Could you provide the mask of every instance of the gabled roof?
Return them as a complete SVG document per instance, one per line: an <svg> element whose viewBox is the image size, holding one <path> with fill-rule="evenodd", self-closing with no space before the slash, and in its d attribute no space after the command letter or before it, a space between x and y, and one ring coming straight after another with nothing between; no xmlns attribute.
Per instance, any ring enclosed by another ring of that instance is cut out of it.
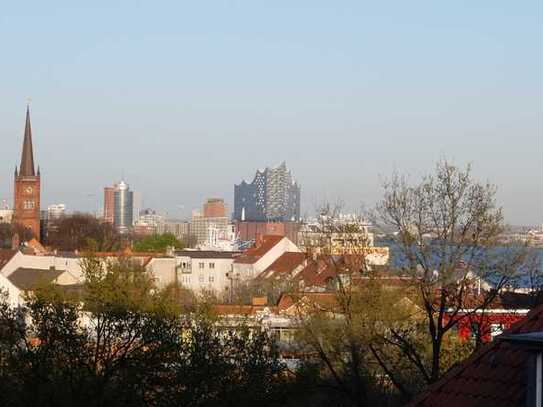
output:
<svg viewBox="0 0 543 407"><path fill-rule="evenodd" d="M254 264L269 251L274 247L284 238L283 236L269 235L263 236L260 244L254 247L249 249L239 257L235 259L234 263L247 264Z"/></svg>
<svg viewBox="0 0 543 407"><path fill-rule="evenodd" d="M43 284L47 284L51 283L60 275L65 271L52 269L19 268L18 268L7 277L11 283L21 290L32 290Z"/></svg>
<svg viewBox="0 0 543 407"><path fill-rule="evenodd" d="M304 287L316 286L325 287L330 280L336 279L342 270L336 266L332 264L325 258L323 258L316 260L311 260L295 278L296 281L303 281Z"/></svg>
<svg viewBox="0 0 543 407"><path fill-rule="evenodd" d="M0 270L16 255L18 251L14 250L0 249Z"/></svg>
<svg viewBox="0 0 543 407"><path fill-rule="evenodd" d="M309 308L314 311L319 311L332 312L338 310L338 303L336 294L331 292L300 292L296 293L283 293L278 300L277 309L279 313L288 311L293 306L303 308L306 312Z"/></svg>
<svg viewBox="0 0 543 407"><path fill-rule="evenodd" d="M302 265L306 261L307 257L305 253L297 252L285 252L267 268L259 275L259 278L265 279L269 278L278 277L286 275L290 275L295 269Z"/></svg>
<svg viewBox="0 0 543 407"><path fill-rule="evenodd" d="M457 367L452 369L440 380L432 385L415 399L410 405L415 406L465 407L474 406L491 406L496 407L525 405L526 385L526 366L530 353L526 349L501 340L499 336L492 342L485 346ZM525 318L515 324L503 334L517 334L543 331L543 304L529 312Z"/></svg>

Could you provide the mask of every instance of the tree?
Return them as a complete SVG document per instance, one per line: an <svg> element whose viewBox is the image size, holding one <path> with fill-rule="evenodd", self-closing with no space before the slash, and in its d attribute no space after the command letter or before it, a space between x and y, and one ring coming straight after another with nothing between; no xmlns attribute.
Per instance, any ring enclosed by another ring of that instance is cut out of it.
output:
<svg viewBox="0 0 543 407"><path fill-rule="evenodd" d="M174 234L168 233L163 234L156 234L144 237L134 242L133 247L134 251L139 252L165 252L167 248L181 249L184 248L184 244L177 239Z"/></svg>
<svg viewBox="0 0 543 407"><path fill-rule="evenodd" d="M20 243L26 242L30 240L35 237L31 229L26 227L21 224L15 223L0 223L0 248L8 249L12 248L14 236L17 235Z"/></svg>
<svg viewBox="0 0 543 407"><path fill-rule="evenodd" d="M514 244L506 246L498 239L504 228L502 210L495 204L496 187L487 183L480 183L472 178L470 167L463 169L456 167L444 160L437 164L435 173L424 177L419 183L409 184L405 178L396 174L384 184L384 197L376 208L374 219L379 225L396 231L392 237L401 272L409 277L416 294L415 299L423 313L423 320L409 328L391 329L386 341L389 346L399 351L426 383L435 382L450 365L444 347L447 343L449 333L461 320L487 308L500 292L514 284L527 256L526 247ZM494 287L490 290L478 290L479 281L492 281ZM382 367L386 370L394 370L391 360L382 359Z"/></svg>
<svg viewBox="0 0 543 407"><path fill-rule="evenodd" d="M111 224L106 222L102 222L94 216L87 214L77 213L72 215L62 217L54 221L49 228L47 239L47 244L56 249L63 251L112 251L121 249L121 239L119 234Z"/></svg>
<svg viewBox="0 0 543 407"><path fill-rule="evenodd" d="M274 341L264 332L241 325L224 329L199 306L190 314L183 314L169 293L159 292L141 267L127 260L108 262L89 256L82 264L86 280L83 291L76 296L69 295L58 286L47 286L36 290L27 299L26 319L32 323L28 325L4 302L0 302L0 389L4 390L0 395L2 405L24 406L28 405L59 406L79 405L84 406L157 406L186 405L190 406L270 404L283 400L285 378Z"/></svg>

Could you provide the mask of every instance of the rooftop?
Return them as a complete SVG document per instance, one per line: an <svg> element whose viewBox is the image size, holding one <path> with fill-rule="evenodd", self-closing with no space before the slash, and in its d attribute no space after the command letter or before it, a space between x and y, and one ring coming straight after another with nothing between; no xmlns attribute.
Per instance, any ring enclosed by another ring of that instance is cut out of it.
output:
<svg viewBox="0 0 543 407"><path fill-rule="evenodd" d="M260 274L260 278L269 278L273 276L277 276L280 274L289 274L293 272L297 267L301 266L305 262L307 257L305 253L295 252L285 252L275 261L267 268Z"/></svg>
<svg viewBox="0 0 543 407"><path fill-rule="evenodd" d="M0 269L2 269L4 265L8 263L17 253L19 251L15 250L0 249Z"/></svg>
<svg viewBox="0 0 543 407"><path fill-rule="evenodd" d="M237 263L248 264L254 264L284 238L283 236L269 235L265 235L262 239L261 243L254 247L249 249L234 261Z"/></svg>
<svg viewBox="0 0 543 407"><path fill-rule="evenodd" d="M63 270L49 269L21 268L18 268L7 277L15 286L21 290L32 290L42 285L52 283L57 277L63 273Z"/></svg>
<svg viewBox="0 0 543 407"><path fill-rule="evenodd" d="M531 354L530 350L509 339L516 337L520 339L540 338L543 330L543 304L529 312L525 318L514 325L495 340L485 346L458 366L452 369L440 380L432 385L412 402L410 406L438 406L442 407L465 406L481 406L492 405L493 407L525 405L526 389L526 365ZM518 335L529 334L523 337Z"/></svg>

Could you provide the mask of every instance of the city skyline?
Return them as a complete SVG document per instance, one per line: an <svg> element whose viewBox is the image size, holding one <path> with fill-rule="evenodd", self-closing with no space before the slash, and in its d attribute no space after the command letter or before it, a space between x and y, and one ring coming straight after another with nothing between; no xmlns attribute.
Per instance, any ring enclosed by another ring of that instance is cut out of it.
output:
<svg viewBox="0 0 543 407"><path fill-rule="evenodd" d="M543 5L529 1L521 7L505 2L470 4L397 4L393 10L381 5L353 2L331 5L320 3L275 4L207 3L188 5L164 2L162 6L99 2L86 6L28 3L7 5L3 12L0 34L5 40L3 97L0 101L0 163L0 198L13 202L12 174L23 133L25 97L31 96L35 153L44 172L42 206L62 202L72 209L96 212L101 209L102 187L124 178L142 195L143 206L165 211L171 217L186 217L209 196L222 196L233 209L233 183L251 178L253 169L286 161L302 186L302 214L312 213L318 202L343 200L349 211L371 206L381 197L380 180L397 170L415 178L432 170L435 162L445 155L461 166L472 161L475 177L498 185L498 199L509 223L536 225L543 221L542 157L543 81L539 73L543 65L537 41L543 34Z"/></svg>

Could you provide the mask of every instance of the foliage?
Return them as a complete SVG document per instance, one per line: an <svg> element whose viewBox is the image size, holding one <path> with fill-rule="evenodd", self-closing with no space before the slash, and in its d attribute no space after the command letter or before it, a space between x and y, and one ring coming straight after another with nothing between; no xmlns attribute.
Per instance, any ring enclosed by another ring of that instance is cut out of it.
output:
<svg viewBox="0 0 543 407"><path fill-rule="evenodd" d="M499 238L504 228L502 211L495 203L496 187L487 183L481 183L473 179L469 166L465 169L458 168L445 161L437 163L435 173L426 176L418 183L410 184L407 179L396 174L384 184L384 197L375 210L374 221L385 229L392 229L396 231L392 238L397 249L402 274L409 278L416 294L412 299L422 312L422 318L419 323L405 329L391 329L386 339L387 349L379 363L385 371L408 370L422 383L434 383L455 361L446 347L454 345L449 340L451 332L461 320L486 309L505 288L514 284L520 270L525 266L528 253L525 246L513 244L505 247ZM487 290L478 290L480 281L492 281L494 288ZM403 363L386 356L395 354L394 350L398 352ZM400 379L397 384L401 388Z"/></svg>
<svg viewBox="0 0 543 407"><path fill-rule="evenodd" d="M8 249L12 248L13 238L16 233L19 237L19 241L22 242L30 241L34 236L32 230L20 224L4 223L0 223L0 249Z"/></svg>
<svg viewBox="0 0 543 407"><path fill-rule="evenodd" d="M134 242L133 247L134 251L139 252L165 252L167 248L171 247L175 249L180 249L184 248L184 244L176 238L174 234L168 233L163 234L156 234L144 237Z"/></svg>
<svg viewBox="0 0 543 407"><path fill-rule="evenodd" d="M283 400L286 381L275 344L265 332L241 325L236 329L224 329L205 313L197 309L191 314L182 314L170 295L156 289L140 267L125 261L111 263L89 256L83 265L87 283L79 299L68 296L57 287L48 287L38 290L27 298L27 308L22 311L32 323L26 326L21 313L9 307L5 301L0 301L0 404L14 406L38 405L43 406L133 406L191 406L272 404Z"/></svg>
<svg viewBox="0 0 543 407"><path fill-rule="evenodd" d="M91 215L77 213L72 215L64 216L52 222L49 228L46 241L47 244L55 249L63 251L113 251L121 249L121 240L120 236L112 224L102 221Z"/></svg>

